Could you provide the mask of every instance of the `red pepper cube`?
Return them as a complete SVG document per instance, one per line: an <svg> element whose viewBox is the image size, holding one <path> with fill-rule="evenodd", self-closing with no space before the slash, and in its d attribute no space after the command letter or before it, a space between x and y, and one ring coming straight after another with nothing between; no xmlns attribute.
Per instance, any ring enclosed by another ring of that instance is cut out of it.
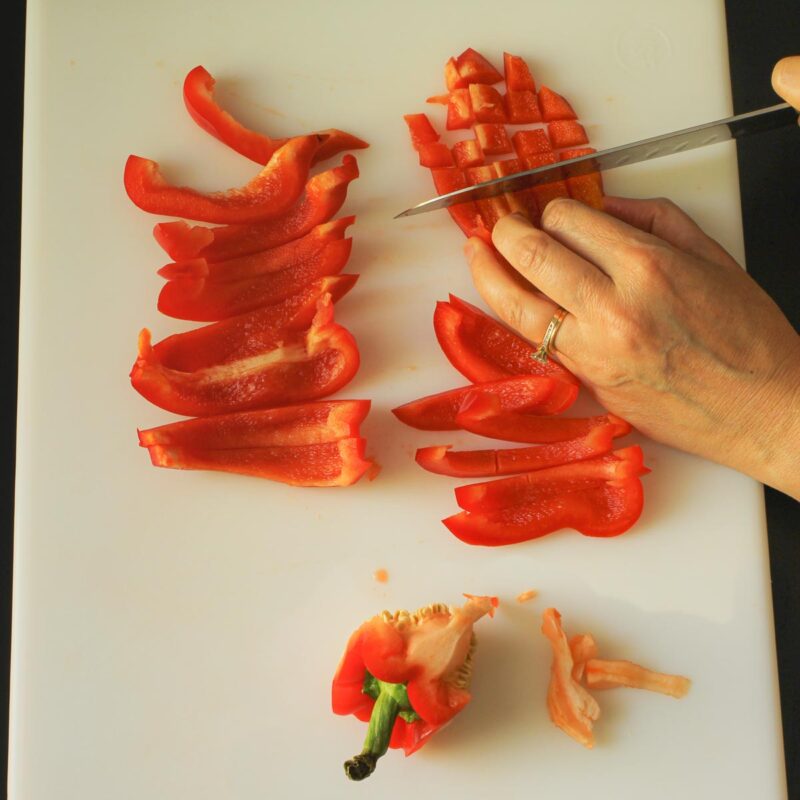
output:
<svg viewBox="0 0 800 800"><path fill-rule="evenodd" d="M465 202L449 207L448 211L455 222L468 237L477 235L490 243L492 238L486 229L475 202ZM444 194L464 188L468 185L467 179L464 171L456 167L448 167L446 168L436 168L431 171L436 191L440 194Z"/></svg>
<svg viewBox="0 0 800 800"><path fill-rule="evenodd" d="M508 122L512 124L524 124L541 122L541 113L535 92L528 90L508 90L504 97L505 108Z"/></svg>
<svg viewBox="0 0 800 800"><path fill-rule="evenodd" d="M474 131L478 141L483 151L487 154L504 154L512 152L512 146L504 125L497 123L482 123L474 125Z"/></svg>
<svg viewBox="0 0 800 800"><path fill-rule="evenodd" d="M509 207L510 213L520 213L527 217L529 216L528 209L521 196L522 192L506 192L504 196ZM506 166L508 162L498 161L491 165L494 169L495 177L505 177L514 173Z"/></svg>
<svg viewBox="0 0 800 800"><path fill-rule="evenodd" d="M444 70L445 83L449 92L451 92L457 88L465 88L458 71L456 60L452 57L446 62Z"/></svg>
<svg viewBox="0 0 800 800"><path fill-rule="evenodd" d="M528 66L523 58L508 53L504 53L504 67L506 87L510 91L530 91L535 92L535 83Z"/></svg>
<svg viewBox="0 0 800 800"><path fill-rule="evenodd" d="M540 212L543 212L547 204L552 200L561 197L570 197L565 181L561 180L556 180L551 183L531 187L530 191L534 194ZM545 153L533 154L522 159L526 169L535 169L547 165L556 163L556 156L552 153Z"/></svg>
<svg viewBox="0 0 800 800"><path fill-rule="evenodd" d="M512 212L522 213L530 219L537 226L540 220L540 215L536 198L531 189L524 189L511 193L506 193L505 197ZM522 171L523 167L520 159L508 159L493 163L497 177L506 177Z"/></svg>
<svg viewBox="0 0 800 800"><path fill-rule="evenodd" d="M420 113L414 114L404 115L404 119L408 127L414 148L419 151L420 145L438 142L440 137L425 114Z"/></svg>
<svg viewBox="0 0 800 800"><path fill-rule="evenodd" d="M561 120L573 120L578 118L568 101L560 95L554 92L545 86L542 86L538 95L539 104L542 115L542 119L546 122Z"/></svg>
<svg viewBox="0 0 800 800"><path fill-rule="evenodd" d="M465 168L483 165L484 161L484 154L478 141L474 139L456 142L453 146L451 152L457 166L461 168Z"/></svg>
<svg viewBox="0 0 800 800"><path fill-rule="evenodd" d="M506 116L502 97L498 91L492 87L480 84L471 84L468 90L476 122L500 123L506 122Z"/></svg>
<svg viewBox="0 0 800 800"><path fill-rule="evenodd" d="M436 168L454 166L453 158L448 147L444 143L438 142L424 143L418 148L419 160L420 165L429 168Z"/></svg>
<svg viewBox="0 0 800 800"><path fill-rule="evenodd" d="M597 172L580 176L570 177L566 180L568 190L571 197L582 202L591 207L602 210L603 205L602 200L604 194L601 174ZM597 152L592 148L578 148L562 151L559 157L562 161Z"/></svg>
<svg viewBox="0 0 800 800"><path fill-rule="evenodd" d="M491 231L498 220L511 212L507 199L503 195L495 197L479 199L475 201L486 228ZM466 169L467 181L473 185L486 182L495 179L497 175L492 164Z"/></svg>
<svg viewBox="0 0 800 800"><path fill-rule="evenodd" d="M456 88L465 87L473 83L490 85L502 81L503 77L497 69L482 55L473 49L469 48L457 57L456 64L460 81Z"/></svg>
<svg viewBox="0 0 800 800"><path fill-rule="evenodd" d="M589 141L584 128L580 123L575 120L563 120L553 122L548 124L548 134L553 147L557 149L572 147L585 144Z"/></svg>
<svg viewBox="0 0 800 800"><path fill-rule="evenodd" d="M545 132L539 129L524 131L517 131L511 136L514 149L520 158L524 159L530 156L542 153L552 153L552 148L550 142Z"/></svg>
<svg viewBox="0 0 800 800"><path fill-rule="evenodd" d="M448 102L446 128L449 130L453 130L470 128L475 121L475 117L471 101L469 89L457 89L450 93Z"/></svg>

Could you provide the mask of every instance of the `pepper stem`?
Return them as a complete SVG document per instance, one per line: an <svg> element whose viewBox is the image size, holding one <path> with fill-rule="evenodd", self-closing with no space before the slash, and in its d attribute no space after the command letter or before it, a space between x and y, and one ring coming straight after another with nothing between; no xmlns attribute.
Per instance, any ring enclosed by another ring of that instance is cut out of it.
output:
<svg viewBox="0 0 800 800"><path fill-rule="evenodd" d="M391 689L395 685L378 682L380 686L380 692L374 704L362 752L344 763L345 774L352 780L359 781L364 779L371 775L376 766L377 760L387 752L394 724L401 707Z"/></svg>

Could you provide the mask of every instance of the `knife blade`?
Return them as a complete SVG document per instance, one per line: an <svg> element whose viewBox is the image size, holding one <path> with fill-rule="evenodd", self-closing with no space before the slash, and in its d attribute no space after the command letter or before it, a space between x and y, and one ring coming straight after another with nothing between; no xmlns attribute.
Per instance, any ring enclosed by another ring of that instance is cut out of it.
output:
<svg viewBox="0 0 800 800"><path fill-rule="evenodd" d="M461 189L427 200L396 215L394 219L420 214L477 199L488 198L568 178L612 169L702 147L752 134L783 127L797 122L797 111L787 102L626 144L575 158L502 177Z"/></svg>

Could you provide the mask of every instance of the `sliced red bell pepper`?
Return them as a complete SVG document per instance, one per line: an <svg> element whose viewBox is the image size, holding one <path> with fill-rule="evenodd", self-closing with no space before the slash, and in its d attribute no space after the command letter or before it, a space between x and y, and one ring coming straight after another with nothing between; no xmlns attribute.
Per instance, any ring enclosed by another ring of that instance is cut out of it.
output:
<svg viewBox="0 0 800 800"><path fill-rule="evenodd" d="M392 614L385 612L366 621L351 635L333 680L331 694L334 714L351 715L370 723L362 752L345 763L345 772L352 780L362 780L373 773L378 759L390 748L403 748L407 756L419 749L437 729L451 720L471 700L469 691L474 645L473 624L486 614L492 615L498 603L497 598L468 596L467 602L460 608L435 603L412 613L401 611Z"/></svg>
<svg viewBox="0 0 800 800"><path fill-rule="evenodd" d="M503 99L508 123L516 125L541 122L541 112L535 92L530 90L520 90L516 91L508 90Z"/></svg>
<svg viewBox="0 0 800 800"><path fill-rule="evenodd" d="M604 193L601 174L597 172L579 176L568 177L566 181L568 190L571 197L599 210L602 210ZM562 151L559 156L560 160L567 160L596 152L593 148L577 148Z"/></svg>
<svg viewBox="0 0 800 800"><path fill-rule="evenodd" d="M453 166L455 162L449 148L446 144L439 142L423 144L418 148L419 160L420 165L429 168L441 168Z"/></svg>
<svg viewBox="0 0 800 800"><path fill-rule="evenodd" d="M304 189L311 163L321 141L317 135L293 138L277 151L258 175L243 187L220 192L203 193L191 188L172 186L162 177L157 162L131 155L126 162L124 177L125 188L131 200L140 208L148 212L207 222L229 224L244 224L258 222L283 214L294 204Z"/></svg>
<svg viewBox="0 0 800 800"><path fill-rule="evenodd" d="M185 420L138 431L139 443L142 447L160 446L189 448L197 450L219 450L245 448L288 447L326 443L359 436L360 425L367 416L370 406L370 400L331 400Z"/></svg>
<svg viewBox="0 0 800 800"><path fill-rule="evenodd" d="M452 91L447 99L447 107L446 130L456 130L469 128L475 121L475 115L472 106L469 89L463 88Z"/></svg>
<svg viewBox="0 0 800 800"><path fill-rule="evenodd" d="M479 142L475 139L466 139L455 143L452 147L452 153L457 167L462 169L470 167L482 165L484 162L484 155Z"/></svg>
<svg viewBox="0 0 800 800"><path fill-rule="evenodd" d="M552 147L545 131L538 129L517 131L511 136L513 146L518 156L522 159L543 153L552 153Z"/></svg>
<svg viewBox="0 0 800 800"><path fill-rule="evenodd" d="M504 73L507 90L515 91L535 91L536 88L534 79L527 64L524 59L506 52L504 55Z"/></svg>
<svg viewBox="0 0 800 800"><path fill-rule="evenodd" d="M504 125L495 123L482 123L474 125L474 131L478 142L484 153L493 155L504 154L512 152L512 146Z"/></svg>
<svg viewBox="0 0 800 800"><path fill-rule="evenodd" d="M349 184L359 176L357 161L353 156L345 155L342 164L311 177L300 200L286 212L268 221L246 225L233 225L211 228L189 225L182 221L156 224L153 234L161 247L176 261L201 257L209 261L225 260L275 247L305 235L316 226L329 220L340 210L346 198Z"/></svg>
<svg viewBox="0 0 800 800"><path fill-rule="evenodd" d="M307 260L287 269L233 281L219 281L208 278L179 278L168 281L163 287L158 297L158 309L163 313L174 318L198 321L213 321L226 319L268 305L273 305L301 292L310 283L324 277L338 274L344 267L350 255L353 239L329 241L323 249L311 255Z"/></svg>
<svg viewBox="0 0 800 800"><path fill-rule="evenodd" d="M468 237L479 236L491 244L491 234L482 221L477 205L472 200L452 206L447 209L453 219ZM445 194L467 186L468 182L463 171L455 167L431 170L435 188L439 194Z"/></svg>
<svg viewBox="0 0 800 800"><path fill-rule="evenodd" d="M478 209L485 228L491 231L498 220L512 212L504 195L494 197L480 198L474 201ZM492 180L497 176L492 165L484 165L466 169L467 182L473 185Z"/></svg>
<svg viewBox="0 0 800 800"><path fill-rule="evenodd" d="M531 187L530 191L535 195L539 208L543 212L548 203L552 200L561 197L569 197L567 185L563 180L557 180L547 184L542 184ZM526 156L522 159L526 169L533 169L547 165L556 163L557 159L553 152L552 151L544 153L534 154Z"/></svg>
<svg viewBox="0 0 800 800"><path fill-rule="evenodd" d="M257 355L275 346L286 333L306 330L311 325L320 298L329 293L334 303L350 290L357 280L358 275L339 275L321 278L308 285L300 292L276 304L265 306L254 311L185 332L169 336L153 346L154 356L165 368L188 372Z"/></svg>
<svg viewBox="0 0 800 800"><path fill-rule="evenodd" d="M150 333L145 328L139 336L139 354L131 372L131 382L135 389L152 403L173 413L191 416L204 416L304 402L324 397L338 391L352 379L359 367L359 355L355 341L348 331L333 321L333 306L330 296L320 299L318 311L310 328L305 332L287 334L273 347L253 356L188 372L171 369L160 363L150 343Z"/></svg>
<svg viewBox="0 0 800 800"><path fill-rule="evenodd" d="M441 348L452 365L467 378L475 383L497 380L513 375L525 374L553 376L561 380L578 384L577 378L550 358L545 365L533 358L536 349L531 343L520 337L476 307L450 294L450 301L437 303L434 319L434 328Z"/></svg>
<svg viewBox="0 0 800 800"><path fill-rule="evenodd" d="M412 144L415 150L419 150L421 145L435 143L439 141L440 137L439 133L434 128L426 114L420 113L404 115L404 120L406 123L412 140Z"/></svg>
<svg viewBox="0 0 800 800"><path fill-rule="evenodd" d="M512 193L506 192L504 196L512 213L520 213L527 217L536 225L540 217L535 196L529 188ZM495 161L492 165L496 177L505 177L520 172L520 164L519 159L505 159L507 160Z"/></svg>
<svg viewBox="0 0 800 800"><path fill-rule="evenodd" d="M273 248L226 260L209 262L203 258L196 258L167 264L158 271L159 275L167 279L184 278L208 278L214 281L234 281L295 267L318 255L331 242L341 240L347 228L355 222L355 216L348 216L317 226L304 236Z"/></svg>
<svg viewBox="0 0 800 800"><path fill-rule="evenodd" d="M455 88L464 88L472 84L494 84L503 80L503 75L482 55L470 47L455 58L455 68L458 74L458 79L452 86L448 85L448 89ZM446 83L452 72L446 68L445 73Z"/></svg>
<svg viewBox="0 0 800 800"><path fill-rule="evenodd" d="M553 494L562 495L571 492L579 492L606 481L617 481L641 476L651 471L643 465L643 455L640 447L635 445L588 459L561 464L504 478L458 487L455 491L457 503L463 510L487 512L531 502L537 502Z"/></svg>
<svg viewBox="0 0 800 800"><path fill-rule="evenodd" d="M296 486L334 487L352 485L372 467L372 462L364 458L365 442L364 438L352 437L324 443L289 446L244 447L229 449L203 449L190 446L152 445L147 448L154 466L176 469L221 471L272 480Z"/></svg>
<svg viewBox="0 0 800 800"><path fill-rule="evenodd" d="M548 122L560 120L575 120L577 116L568 101L563 97L545 86L542 86L539 91L538 98L543 121Z"/></svg>
<svg viewBox="0 0 800 800"><path fill-rule="evenodd" d="M584 460L611 452L615 428L611 424L595 428L583 437L539 446L490 450L454 451L450 445L425 447L417 450L415 459L420 466L433 473L458 477L485 477L516 474Z"/></svg>
<svg viewBox="0 0 800 800"><path fill-rule="evenodd" d="M577 146L587 144L589 141L584 128L577 120L561 120L552 122L547 125L548 134L553 148L558 149Z"/></svg>
<svg viewBox="0 0 800 800"><path fill-rule="evenodd" d="M492 87L482 84L470 84L469 89L470 101L476 123L503 123L507 122L503 99L499 92Z"/></svg>
<svg viewBox="0 0 800 800"><path fill-rule="evenodd" d="M206 131L239 153L260 164L266 164L276 150L288 142L287 138L274 139L247 128L219 106L214 99L215 80L201 65L188 72L184 82L183 93L186 107L193 119ZM313 164L347 150L367 148L368 144L355 136L336 129L316 132L325 139L313 157Z"/></svg>
<svg viewBox="0 0 800 800"><path fill-rule="evenodd" d="M554 378L530 375L510 377L497 381L481 384L480 391L495 399L499 409L509 411L522 409L544 414L559 414L571 405L577 397L577 386ZM466 386L421 398L393 409L395 416L409 426L424 430L454 430L458 428L457 418L465 400L476 388L472 386Z"/></svg>

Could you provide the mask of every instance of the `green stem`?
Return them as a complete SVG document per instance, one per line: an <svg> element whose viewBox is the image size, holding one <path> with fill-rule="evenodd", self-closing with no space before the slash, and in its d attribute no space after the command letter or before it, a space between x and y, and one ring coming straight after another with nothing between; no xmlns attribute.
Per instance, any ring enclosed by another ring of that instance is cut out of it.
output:
<svg viewBox="0 0 800 800"><path fill-rule="evenodd" d="M344 766L345 772L350 779L360 781L371 775L375 768L378 759L386 753L397 716L401 708L392 689L393 684L380 684L380 692L374 704L362 752L346 762Z"/></svg>

